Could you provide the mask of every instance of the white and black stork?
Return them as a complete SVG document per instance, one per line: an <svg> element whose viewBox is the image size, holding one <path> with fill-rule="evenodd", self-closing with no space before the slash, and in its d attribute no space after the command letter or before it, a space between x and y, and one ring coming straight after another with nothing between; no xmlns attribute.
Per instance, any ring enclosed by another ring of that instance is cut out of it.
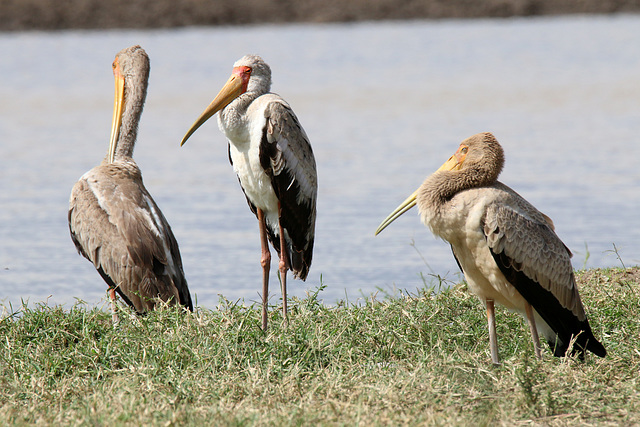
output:
<svg viewBox="0 0 640 427"><path fill-rule="evenodd" d="M288 103L278 95L270 92L271 82L271 69L260 56L247 54L234 64L232 75L211 103L189 129L181 141L181 146L206 121L217 112L219 128L226 136L229 142L229 158L251 210L258 218L262 250L261 263L263 270L262 309L262 327L266 332L269 274L271 257L268 245L269 240L279 254L279 268L283 299L283 316L287 320L287 271L291 270L296 278L305 280L311 265L315 231L317 187L317 176L315 160L308 137Z"/></svg>

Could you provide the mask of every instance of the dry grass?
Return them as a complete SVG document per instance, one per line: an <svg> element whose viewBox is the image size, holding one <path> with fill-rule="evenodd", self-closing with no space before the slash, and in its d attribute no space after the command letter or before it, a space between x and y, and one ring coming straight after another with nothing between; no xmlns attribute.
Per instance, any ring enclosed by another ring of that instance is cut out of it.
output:
<svg viewBox="0 0 640 427"><path fill-rule="evenodd" d="M165 308L140 319L123 310L120 327L112 329L108 312L79 305L67 311L57 307L22 308L17 315L0 320L0 424L165 425L177 424L270 425L333 425L472 424L615 425L640 423L640 327L637 314L640 307L640 269L589 270L578 274L581 291L593 329L609 351L607 358L587 357L586 361L553 358L547 350L542 361L534 360L526 326L518 316L499 310L497 317L502 367L491 366L484 310L461 284L439 293L427 288L418 295L372 301L362 305L323 306L314 295L292 304L290 325L285 327L276 308L271 311L271 328L268 334L261 333L258 310L225 301L214 311L200 309L193 315Z"/></svg>

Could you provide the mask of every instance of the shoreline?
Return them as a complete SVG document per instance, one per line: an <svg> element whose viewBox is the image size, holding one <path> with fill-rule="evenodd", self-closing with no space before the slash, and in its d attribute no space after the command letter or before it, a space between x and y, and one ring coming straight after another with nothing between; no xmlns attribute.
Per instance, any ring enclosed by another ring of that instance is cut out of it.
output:
<svg viewBox="0 0 640 427"><path fill-rule="evenodd" d="M487 0L480 2L469 0L353 0L348 2L329 0L322 2L311 0L249 0L242 2L228 2L205 0L188 0L177 2L170 0L72 0L53 2L46 0L0 0L0 31L88 29L135 29L174 28L192 26L240 25L255 24L352 22L390 20L500 18L580 14L599 14L640 13L640 0Z"/></svg>

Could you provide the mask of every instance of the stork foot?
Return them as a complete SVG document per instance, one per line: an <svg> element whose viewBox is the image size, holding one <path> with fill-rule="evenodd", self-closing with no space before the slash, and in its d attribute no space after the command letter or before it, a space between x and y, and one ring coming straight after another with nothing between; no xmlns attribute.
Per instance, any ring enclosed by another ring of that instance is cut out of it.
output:
<svg viewBox="0 0 640 427"><path fill-rule="evenodd" d="M268 244L265 218L264 213L261 209L257 209L257 215L259 222L259 226L261 242L261 264L263 271L262 303L262 330L266 332L268 325L268 297L269 277L271 260L271 256Z"/></svg>
<svg viewBox="0 0 640 427"><path fill-rule="evenodd" d="M525 304L525 311L529 326L533 342L535 355L538 360L542 360L540 345L539 336L538 334L532 307L527 301Z"/></svg>
<svg viewBox="0 0 640 427"><path fill-rule="evenodd" d="M119 318L117 312L116 299L115 288L111 287L110 287L108 291L109 295L111 308L112 312L112 321L114 328L119 322Z"/></svg>
<svg viewBox="0 0 640 427"><path fill-rule="evenodd" d="M498 353L497 338L495 320L495 311L494 300L488 299L486 301L486 307L488 323L489 335L490 343L490 347L492 362L495 365L500 365Z"/></svg>
<svg viewBox="0 0 640 427"><path fill-rule="evenodd" d="M287 290L287 273L290 268L288 261L289 258L287 248L285 237L285 232L281 222L282 214L282 208L280 203L278 203L279 223L280 256L279 263L279 268L282 292L282 308L284 323L288 324Z"/></svg>
<svg viewBox="0 0 640 427"><path fill-rule="evenodd" d="M279 265L279 269L281 285L282 293L282 311L283 317L285 324L288 324L288 314L287 291L287 275L288 269L286 263L281 257Z"/></svg>

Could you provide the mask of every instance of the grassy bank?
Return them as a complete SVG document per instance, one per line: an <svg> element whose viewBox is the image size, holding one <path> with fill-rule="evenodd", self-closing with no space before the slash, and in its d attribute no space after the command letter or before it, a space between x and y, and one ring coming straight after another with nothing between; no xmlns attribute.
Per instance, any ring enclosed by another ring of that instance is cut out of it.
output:
<svg viewBox="0 0 640 427"><path fill-rule="evenodd" d="M0 424L55 423L97 425L160 425L213 423L227 425L266 424L274 425L491 424L640 424L640 269L593 270L579 273L581 292L594 332L610 352L605 360L588 356L584 363L571 359L553 359L545 348L544 361L534 360L527 327L519 317L500 309L497 322L502 367L491 367L483 306L460 285L439 293L426 289L418 295L371 301L357 306L344 304L329 308L319 303L316 296L292 303L290 324L286 328L275 308L271 313L270 331L265 336L259 328L259 312L231 302L223 302L217 311L201 310L190 316L168 308L139 319L123 311L120 326L114 331L107 312L80 305L67 310L44 306L22 309L18 315L0 320Z"/></svg>

